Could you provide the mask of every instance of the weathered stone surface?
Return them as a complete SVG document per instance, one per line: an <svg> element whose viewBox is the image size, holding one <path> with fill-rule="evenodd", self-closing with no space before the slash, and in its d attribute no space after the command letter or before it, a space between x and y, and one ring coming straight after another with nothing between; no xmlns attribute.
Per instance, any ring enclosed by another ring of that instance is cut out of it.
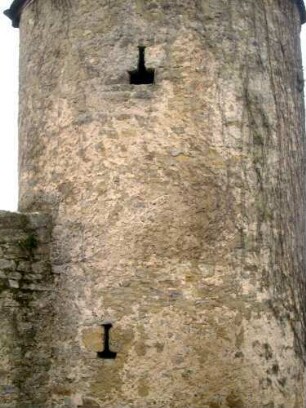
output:
<svg viewBox="0 0 306 408"><path fill-rule="evenodd" d="M38 286L47 289L53 280L48 256L39 254L39 248L44 247L43 253L49 253L50 231L50 220L46 223L46 216L39 214L25 214L11 213L0 211L0 234L2 238L0 245L1 250L0 267L0 313L1 317L0 334L0 408L41 408L46 401L45 386L48 380L48 367L50 363L51 345L49 341L53 330L52 298L51 293L43 294ZM40 263L49 264L38 274L32 266ZM49 243L46 238L49 234ZM50 286L54 291L54 285Z"/></svg>
<svg viewBox="0 0 306 408"><path fill-rule="evenodd" d="M74 0L73 4L48 0L35 0L24 10L21 23L20 156L20 210L25 211L46 211L51 213L53 225L51 255L55 278L52 325L47 318L42 326L50 335L50 326L56 328L41 347L49 352L36 354L36 381L27 397L33 407L56 408L80 407L127 408L305 408L305 217L303 80L299 41L300 17L295 2L263 0L148 1L140 0L97 1ZM155 85L129 85L129 72L137 68L138 46L146 46L146 66L155 70ZM104 360L97 357L104 345L101 324L106 321L114 323L110 335L110 349L118 353L116 359ZM36 259L36 273L44 277L43 263ZM45 256L47 247L38 245L35 256ZM34 291L36 283L31 279L24 287ZM3 228L10 228L10 223L0 217ZM49 300L43 291L41 301Z"/></svg>

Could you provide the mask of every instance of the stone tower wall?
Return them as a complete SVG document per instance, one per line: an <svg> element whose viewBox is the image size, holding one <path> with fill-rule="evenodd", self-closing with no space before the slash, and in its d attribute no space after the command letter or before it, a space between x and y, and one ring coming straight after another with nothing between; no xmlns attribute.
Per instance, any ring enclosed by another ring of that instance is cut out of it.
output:
<svg viewBox="0 0 306 408"><path fill-rule="evenodd" d="M50 266L49 254L50 232L50 218L46 216L37 214L23 214L0 212L0 313L1 317L0 334L0 358L1 362L0 377L0 408L43 408L47 397L44 394L45 386L48 380L48 372L51 352L49 340L53 330L52 317L52 305L53 281Z"/></svg>
<svg viewBox="0 0 306 408"><path fill-rule="evenodd" d="M295 2L282 0L207 0L203 1L83 0L66 1L36 0L25 8L21 19L20 130L20 211L50 211L53 221L51 260L55 281L53 351L45 407L163 408L305 408L304 386L305 332L304 306L305 302L305 208L303 80L299 40L300 16ZM151 85L130 85L128 72L137 69L138 46L145 47L146 67L155 70L155 83ZM115 360L98 358L103 348L102 324L113 324L110 334L110 348L117 353Z"/></svg>

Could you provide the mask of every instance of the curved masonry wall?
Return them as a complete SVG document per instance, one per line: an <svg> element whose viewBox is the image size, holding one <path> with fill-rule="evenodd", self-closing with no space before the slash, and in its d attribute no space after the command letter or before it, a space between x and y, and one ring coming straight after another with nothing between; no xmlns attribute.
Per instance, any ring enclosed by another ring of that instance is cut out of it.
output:
<svg viewBox="0 0 306 408"><path fill-rule="evenodd" d="M48 366L40 373L49 377L32 397L44 402L46 408L91 407L120 408L305 408L305 217L303 77L299 41L300 17L295 2L270 0L145 1L141 0L76 0L72 3L47 0L37 0L25 8L21 19L20 106L20 211L46 211L52 214L51 264L55 279L52 305L54 330L46 345ZM138 46L145 47L146 68L155 69L155 83L151 85L129 85L129 73L138 67ZM100 359L103 346L102 323L114 325L109 334L110 350L117 353L115 359Z"/></svg>
<svg viewBox="0 0 306 408"><path fill-rule="evenodd" d="M0 408L39 408L44 407L47 398L44 394L44 388L48 380L48 371L50 367L51 348L50 339L53 329L52 294L54 289L49 256L50 230L50 217L39 214L21 214L0 211L0 313L1 317L0 334L0 359L1 363L0 376Z"/></svg>

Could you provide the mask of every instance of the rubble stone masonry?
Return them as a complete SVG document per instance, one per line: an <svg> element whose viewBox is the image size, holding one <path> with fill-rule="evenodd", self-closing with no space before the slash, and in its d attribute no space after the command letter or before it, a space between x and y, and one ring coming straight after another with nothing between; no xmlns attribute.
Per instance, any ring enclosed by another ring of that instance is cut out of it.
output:
<svg viewBox="0 0 306 408"><path fill-rule="evenodd" d="M19 163L20 185L20 211L48 213L51 221L39 215L4 214L1 238L3 291L0 306L6 310L0 341L5 368L0 407L22 408L305 408L305 290L305 157L303 79L299 37L301 18L296 2L287 0L175 0L34 0L23 9L20 24L20 146Z"/></svg>
<svg viewBox="0 0 306 408"><path fill-rule="evenodd" d="M1 317L0 332L0 408L38 408L43 407L46 399L43 395L43 389L48 379L48 372L50 365L50 338L53 329L52 296L54 289L49 257L50 229L50 217L40 214L22 214L2 212L0 214L0 313Z"/></svg>

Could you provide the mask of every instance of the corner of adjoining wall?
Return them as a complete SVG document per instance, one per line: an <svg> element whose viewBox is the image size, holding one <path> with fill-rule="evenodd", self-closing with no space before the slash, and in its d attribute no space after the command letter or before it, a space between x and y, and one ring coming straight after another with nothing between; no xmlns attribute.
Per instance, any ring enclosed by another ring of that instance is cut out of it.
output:
<svg viewBox="0 0 306 408"><path fill-rule="evenodd" d="M25 214L0 211L0 312L1 316L0 341L1 376L0 387L0 408L9 408L17 406L42 407L43 403L44 386L48 379L48 368L50 361L50 339L53 328L52 298L53 288L53 280L50 263L49 248L51 233L51 220L49 215L39 213Z"/></svg>

